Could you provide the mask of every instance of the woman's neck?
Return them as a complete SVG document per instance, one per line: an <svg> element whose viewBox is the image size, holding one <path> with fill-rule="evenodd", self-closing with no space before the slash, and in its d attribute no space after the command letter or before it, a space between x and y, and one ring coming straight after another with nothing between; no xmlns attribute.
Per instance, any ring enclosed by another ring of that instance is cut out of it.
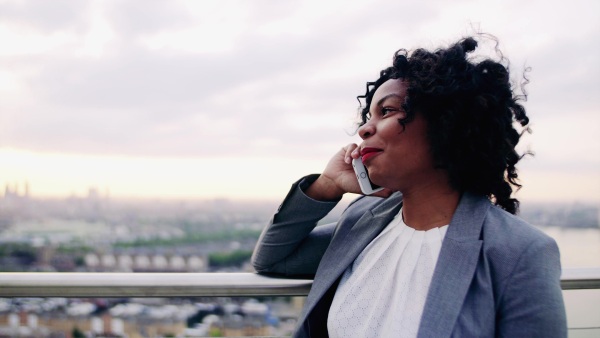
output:
<svg viewBox="0 0 600 338"><path fill-rule="evenodd" d="M421 185L418 188L405 191L402 191L403 195L403 201L402 214L404 222L408 226L417 230L428 230L449 224L459 203L461 193L453 189L447 184L433 184Z"/></svg>

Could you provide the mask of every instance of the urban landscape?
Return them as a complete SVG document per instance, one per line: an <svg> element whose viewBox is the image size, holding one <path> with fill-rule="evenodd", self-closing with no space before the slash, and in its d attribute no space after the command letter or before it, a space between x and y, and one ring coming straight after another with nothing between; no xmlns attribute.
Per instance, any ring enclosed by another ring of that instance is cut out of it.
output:
<svg viewBox="0 0 600 338"><path fill-rule="evenodd" d="M28 184L20 185L6 187L0 202L0 271L7 272L33 271L38 272L253 272L248 260L262 228L278 204L266 202L234 202L223 200L193 201L189 202L152 200L140 201L113 200L92 187L84 197L73 196L63 199L37 199L30 196ZM237 297L233 298L206 298L170 299L153 298L135 299L84 299L56 298L0 299L0 337L148 337L290 335L302 305L302 298L268 298L254 299Z"/></svg>
<svg viewBox="0 0 600 338"><path fill-rule="evenodd" d="M7 185L0 200L0 270L7 272L253 272L249 259L260 232L278 206L277 202L261 201L235 201L223 199L185 201L151 199L141 200L112 199L107 192L91 187L85 196L46 199L31 197L29 184ZM258 299L243 297L189 298L150 298L124 299L34 298L0 299L0 337L180 337L215 336L285 336L291 334L304 300L300 297L263 297ZM566 206L523 203L521 216L534 225L598 229L598 207L576 203ZM327 222L335 220L343 209L343 204L322 221Z"/></svg>

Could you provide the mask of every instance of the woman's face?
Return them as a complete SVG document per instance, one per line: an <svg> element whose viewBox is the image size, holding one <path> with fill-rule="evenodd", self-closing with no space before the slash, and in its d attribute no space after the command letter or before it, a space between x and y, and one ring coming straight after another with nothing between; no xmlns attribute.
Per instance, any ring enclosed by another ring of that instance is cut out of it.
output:
<svg viewBox="0 0 600 338"><path fill-rule="evenodd" d="M358 134L363 140L360 147L362 159L369 172L370 178L374 183L387 188L404 192L420 184L425 184L439 174L434 168L433 162L427 137L427 124L425 119L417 112L412 120L403 126L399 123L399 119L406 118L406 112L401 108L406 99L406 83L401 79L391 79L382 84L375 92L369 109L371 117L366 123L358 129Z"/></svg>

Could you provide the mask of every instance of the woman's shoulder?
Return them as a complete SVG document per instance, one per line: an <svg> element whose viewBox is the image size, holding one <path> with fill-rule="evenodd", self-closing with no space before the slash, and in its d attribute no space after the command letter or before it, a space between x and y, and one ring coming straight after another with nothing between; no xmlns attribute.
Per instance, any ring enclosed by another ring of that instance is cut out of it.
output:
<svg viewBox="0 0 600 338"><path fill-rule="evenodd" d="M484 221L482 232L482 240L496 242L500 244L507 244L514 243L517 245L527 245L537 241L552 241L552 238L547 235L542 231L524 220L518 216L509 213L497 206L491 206L488 211Z"/></svg>
<svg viewBox="0 0 600 338"><path fill-rule="evenodd" d="M534 226L517 216L511 214L493 205L489 209L483 224L481 236L483 243L483 249L484 253L491 265L500 270L504 267L511 270L515 265L525 261L543 264L544 261L559 260L558 249L555 240ZM507 274L511 271L503 271Z"/></svg>

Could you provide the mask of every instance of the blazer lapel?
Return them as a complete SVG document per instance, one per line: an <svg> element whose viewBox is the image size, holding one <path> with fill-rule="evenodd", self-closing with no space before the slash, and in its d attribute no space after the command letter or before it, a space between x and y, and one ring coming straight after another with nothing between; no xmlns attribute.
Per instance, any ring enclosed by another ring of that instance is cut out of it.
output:
<svg viewBox="0 0 600 338"><path fill-rule="evenodd" d="M451 335L476 269L482 244L480 237L483 221L491 203L486 198L465 193L462 198L450 224L441 249L429 290L421 320L418 337L447 337Z"/></svg>
<svg viewBox="0 0 600 338"><path fill-rule="evenodd" d="M337 233L323 257L316 273L316 277L311 288L301 320L312 309L325 293L337 280L346 269L372 240L384 229L398 212L401 206L402 197L400 193L396 193L383 201L383 202L372 209L367 209L359 220L350 229L342 227Z"/></svg>

